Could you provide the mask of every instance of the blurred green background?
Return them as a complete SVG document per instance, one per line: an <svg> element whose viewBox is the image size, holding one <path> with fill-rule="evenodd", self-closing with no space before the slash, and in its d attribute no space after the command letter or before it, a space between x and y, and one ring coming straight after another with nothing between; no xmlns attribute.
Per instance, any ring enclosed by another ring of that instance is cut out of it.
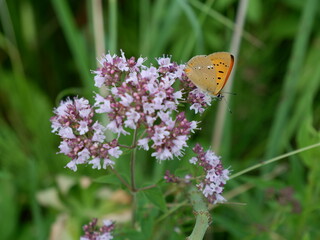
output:
<svg viewBox="0 0 320 240"><path fill-rule="evenodd" d="M1 0L0 5L0 102L1 106L0 131L0 239L78 239L82 233L81 226L93 217L114 217L120 224L130 218L130 197L113 185L100 184L92 181L106 173L102 170L96 171L83 167L76 173L64 168L69 159L57 154L59 139L51 133L49 119L52 115L52 110L63 97L78 95L90 98L95 89L90 71L96 68L96 58L102 56L103 47L118 55L121 48L128 57L146 57L155 65L153 58L168 54L179 63L185 63L191 56L229 50L240 0L141 0L137 1L121 0L102 1L102 9L98 0L77 1ZM219 152L226 167L230 166L234 173L272 157L320 142L320 27L320 9L318 0L248 0L243 36L236 61L233 89L236 95L229 98L228 104L232 111L226 115L225 126ZM225 195L230 201L212 210L213 223L205 239L320 239L320 163L320 147L289 157L229 181ZM191 211L177 211L172 218L164 220L165 229L158 229L157 236L149 239L180 239L191 230L194 219ZM226 104L216 102L201 116L202 128L190 141L190 147L199 142L210 148L218 104ZM148 155L142 153L137 171L152 183L159 180L168 166L174 168L180 165L179 160L159 165ZM103 15L103 26L99 26L100 11ZM128 163L123 160L122 168L127 169ZM195 116L188 112L189 119Z"/></svg>

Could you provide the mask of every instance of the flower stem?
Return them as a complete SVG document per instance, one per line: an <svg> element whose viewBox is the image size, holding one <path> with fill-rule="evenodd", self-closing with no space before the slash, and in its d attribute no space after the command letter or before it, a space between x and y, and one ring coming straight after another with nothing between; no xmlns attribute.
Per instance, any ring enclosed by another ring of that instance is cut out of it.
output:
<svg viewBox="0 0 320 240"><path fill-rule="evenodd" d="M124 180L126 179L123 179L121 175L113 168L111 168L111 170L117 177L122 183L123 184L131 191L131 186Z"/></svg>
<svg viewBox="0 0 320 240"><path fill-rule="evenodd" d="M130 161L131 182L131 192L133 196L133 210L132 227L134 227L135 226L136 220L137 200L136 198L137 196L136 194L138 190L136 189L135 182L135 162L136 158L137 140L137 127L134 131L132 143L130 147L132 149Z"/></svg>
<svg viewBox="0 0 320 240"><path fill-rule="evenodd" d="M132 143L131 148L133 148L132 152L131 153L130 165L131 179L131 190L132 192L136 192L137 190L135 184L135 168L136 150L137 133L137 129L135 129L134 132L133 139Z"/></svg>
<svg viewBox="0 0 320 240"><path fill-rule="evenodd" d="M193 206L194 214L196 217L196 223L192 232L190 236L185 239L189 240L199 240L203 239L204 236L211 220L211 218L210 214L208 210L208 207L205 201L201 192L194 186L190 186L189 192L189 196L191 203Z"/></svg>

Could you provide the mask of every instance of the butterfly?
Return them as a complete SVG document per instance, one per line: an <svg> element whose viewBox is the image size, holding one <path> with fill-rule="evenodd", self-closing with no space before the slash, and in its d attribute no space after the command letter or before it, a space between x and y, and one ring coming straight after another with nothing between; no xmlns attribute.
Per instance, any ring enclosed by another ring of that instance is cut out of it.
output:
<svg viewBox="0 0 320 240"><path fill-rule="evenodd" d="M229 77L233 67L234 63L234 56L227 52L217 52L209 55L202 55L196 56L190 59L187 63L187 65L184 70L189 79L200 89L218 97L218 98L222 98L220 92L225 85Z"/></svg>

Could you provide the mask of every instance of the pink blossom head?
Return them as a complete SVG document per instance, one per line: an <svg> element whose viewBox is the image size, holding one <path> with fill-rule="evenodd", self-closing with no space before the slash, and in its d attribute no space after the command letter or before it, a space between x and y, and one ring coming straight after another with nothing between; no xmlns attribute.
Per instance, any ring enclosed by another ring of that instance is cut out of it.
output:
<svg viewBox="0 0 320 240"><path fill-rule="evenodd" d="M88 100L81 98L80 99L76 97L72 100L68 99L61 102L59 107L54 110L55 115L51 119L53 132L60 136L62 140L59 147L61 152L72 159L67 165L67 167L75 171L77 170L77 164L92 164L93 168L101 169L101 165L104 169L108 166L112 167L114 163L111 159L111 157L118 157L122 152L119 147L117 140L108 143L106 142L104 133L105 129L99 122L93 120L94 111Z"/></svg>
<svg viewBox="0 0 320 240"><path fill-rule="evenodd" d="M135 146L143 150L151 150L151 155L159 161L183 157L184 149L188 146L187 142L193 132L197 129L198 122L188 120L185 113L180 106L187 103L190 109L201 114L210 103L210 99L196 88L186 76L183 65L172 62L170 57L162 57L157 59L157 65L145 66L145 58L126 58L122 50L120 56L107 54L100 60L100 67L94 71L94 81L96 87L109 89L109 93L105 96L95 93L94 102L91 106L89 101L83 98L76 98L63 101L54 111L55 116L51 118L53 132L61 137L60 152L72 159L66 166L75 171L78 164L88 164L97 169L111 167L115 164L114 159L118 158L123 152L119 144L122 135L129 135L138 130L142 130L143 134L138 136ZM104 114L108 116L109 122L106 126L95 120L94 115ZM105 131L110 131L116 134L117 138L110 142L106 141ZM173 86L178 81L179 90Z"/></svg>
<svg viewBox="0 0 320 240"><path fill-rule="evenodd" d="M227 180L229 179L229 175L230 173L228 169L224 169L221 162L220 157L210 150L205 152L203 148L198 144L192 150L198 155L189 160L190 163L201 167L204 173L204 177L199 181L197 185L198 189L202 192L204 196L208 201L210 203L214 204L223 202L226 200L222 197L222 193Z"/></svg>
<svg viewBox="0 0 320 240"><path fill-rule="evenodd" d="M113 239L113 231L115 226L114 222L108 219L107 219L103 221L103 226L98 228L97 223L98 222L97 218L94 218L92 221L87 224L83 226L84 234L85 235L81 236L80 240L109 240Z"/></svg>
<svg viewBox="0 0 320 240"><path fill-rule="evenodd" d="M145 59L139 58L136 62L134 58L127 59L122 52L121 57L108 54L101 62L101 68L93 72L96 74L95 79L98 79L100 87L104 86L110 89L110 95L103 97L97 93L94 106L97 113L106 113L111 122L105 127L119 136L124 135L128 135L130 131L138 128L145 129L145 134L139 139L137 143L140 149L148 150L153 149L152 155L159 161L176 158L183 155L183 151L191 134L197 127L197 121L187 121L184 112L178 112L178 105L186 101L183 95L184 89L177 90L172 86L176 81L181 82L181 87L184 86L180 79L186 79L184 71L184 66L171 61L169 57L157 58L158 67L142 65ZM201 112L200 108L205 105L198 108L194 108L196 112ZM117 78L112 77L111 74L117 73Z"/></svg>

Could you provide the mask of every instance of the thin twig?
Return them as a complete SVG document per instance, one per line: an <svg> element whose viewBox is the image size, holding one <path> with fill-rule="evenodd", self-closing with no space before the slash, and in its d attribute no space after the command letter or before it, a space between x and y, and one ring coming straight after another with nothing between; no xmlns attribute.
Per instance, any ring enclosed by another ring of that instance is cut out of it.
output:
<svg viewBox="0 0 320 240"><path fill-rule="evenodd" d="M170 215L172 214L182 207L188 204L188 200L186 200L182 202L176 205L174 205L176 206L170 209L164 214L156 220L156 224L158 224L159 223Z"/></svg>
<svg viewBox="0 0 320 240"><path fill-rule="evenodd" d="M133 149L134 147L120 144L117 145L120 147L129 149Z"/></svg>
<svg viewBox="0 0 320 240"><path fill-rule="evenodd" d="M290 152L279 156L266 161L260 162L260 163L248 168L241 171L237 173L230 176L230 179L232 179L250 171L254 170L265 165L269 164L287 157L304 151L320 146L320 143L317 143L312 145L293 151Z"/></svg>
<svg viewBox="0 0 320 240"><path fill-rule="evenodd" d="M140 140L143 136L144 136L147 131L146 128L141 134L139 137Z"/></svg>
<svg viewBox="0 0 320 240"><path fill-rule="evenodd" d="M154 185L150 185L145 187L139 188L136 190L137 192L149 189L156 187L158 185L152 184Z"/></svg>

